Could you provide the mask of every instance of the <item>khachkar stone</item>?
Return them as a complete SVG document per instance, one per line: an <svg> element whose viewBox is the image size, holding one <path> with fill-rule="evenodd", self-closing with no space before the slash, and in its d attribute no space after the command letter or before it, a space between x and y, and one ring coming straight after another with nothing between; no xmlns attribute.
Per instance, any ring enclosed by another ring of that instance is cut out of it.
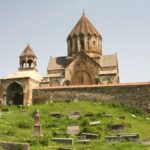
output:
<svg viewBox="0 0 150 150"><path fill-rule="evenodd" d="M34 116L34 136L42 136L42 127L40 123L40 117L39 110L36 110L36 112Z"/></svg>

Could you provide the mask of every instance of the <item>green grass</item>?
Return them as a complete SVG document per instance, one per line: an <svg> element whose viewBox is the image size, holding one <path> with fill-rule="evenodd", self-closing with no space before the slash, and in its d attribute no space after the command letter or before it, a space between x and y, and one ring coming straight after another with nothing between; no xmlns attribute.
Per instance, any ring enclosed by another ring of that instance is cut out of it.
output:
<svg viewBox="0 0 150 150"><path fill-rule="evenodd" d="M100 140L91 141L91 143L84 145L75 143L76 136L72 136L74 139L74 144L70 147L74 150L105 150L109 149L114 150L150 150L150 146L143 145L138 143L129 142L123 141L125 142L105 142L105 136L114 135L120 132L129 133L139 133L140 137L140 140L146 140L150 139L150 120L148 120L149 116L142 112L136 109L127 107L122 105L101 103L99 102L76 102L72 102L68 103L62 102L57 102L53 103L36 105L23 108L28 111L25 113L20 113L20 109L14 106L9 107L11 112L4 113L0 119L0 141L7 141L22 142L24 143L29 142L31 150L49 150L48 146L64 146L66 145L55 143L50 140L53 136L60 137L71 137L66 134L66 126L70 124L76 124L80 125L81 131L96 133L100 133ZM33 136L33 115L36 109L39 109L41 117L42 130L43 136L38 138ZM125 125L125 129L121 131L110 131L107 126L111 123L117 123ZM80 112L82 116L78 119L69 119L68 116L69 113L75 111ZM61 112L64 116L60 118L55 118L50 116L50 112ZM102 124L95 126L89 126L88 123L90 121L100 121ZM112 115L112 118L102 117L101 114L103 112ZM86 112L92 112L94 115L91 117L85 117ZM125 120L119 119L118 120L118 116L125 116ZM133 114L138 117L134 118L130 115ZM0 106L0 108L7 107L9 106Z"/></svg>

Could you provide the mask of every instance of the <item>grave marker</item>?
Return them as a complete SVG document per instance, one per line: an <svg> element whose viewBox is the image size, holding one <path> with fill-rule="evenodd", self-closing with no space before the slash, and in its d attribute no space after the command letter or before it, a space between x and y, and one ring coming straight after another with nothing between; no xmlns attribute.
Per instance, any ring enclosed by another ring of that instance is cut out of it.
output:
<svg viewBox="0 0 150 150"><path fill-rule="evenodd" d="M67 134L74 135L79 133L80 132L80 128L79 125L71 125L67 126Z"/></svg>
<svg viewBox="0 0 150 150"><path fill-rule="evenodd" d="M52 138L52 141L60 143L71 144L72 146L73 142L73 138Z"/></svg>
<svg viewBox="0 0 150 150"><path fill-rule="evenodd" d="M40 123L40 117L39 110L36 110L36 112L34 118L34 136L42 136L42 132L41 129L42 127Z"/></svg>

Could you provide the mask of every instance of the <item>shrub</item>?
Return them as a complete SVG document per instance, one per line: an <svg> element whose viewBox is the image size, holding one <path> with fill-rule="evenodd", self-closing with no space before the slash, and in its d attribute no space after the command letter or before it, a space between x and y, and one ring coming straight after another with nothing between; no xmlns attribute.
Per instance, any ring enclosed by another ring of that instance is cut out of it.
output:
<svg viewBox="0 0 150 150"><path fill-rule="evenodd" d="M31 128L31 126L30 122L22 121L20 122L18 122L17 127L19 128L26 129Z"/></svg>
<svg viewBox="0 0 150 150"><path fill-rule="evenodd" d="M49 137L43 137L39 139L39 144L44 146L48 146L49 142Z"/></svg>
<svg viewBox="0 0 150 150"><path fill-rule="evenodd" d="M87 126L88 124L89 126L89 120L85 118L85 119L82 120L81 125L83 127Z"/></svg>
<svg viewBox="0 0 150 150"><path fill-rule="evenodd" d="M84 127L82 128L82 132L91 133L99 133L99 132L96 128L89 126Z"/></svg>

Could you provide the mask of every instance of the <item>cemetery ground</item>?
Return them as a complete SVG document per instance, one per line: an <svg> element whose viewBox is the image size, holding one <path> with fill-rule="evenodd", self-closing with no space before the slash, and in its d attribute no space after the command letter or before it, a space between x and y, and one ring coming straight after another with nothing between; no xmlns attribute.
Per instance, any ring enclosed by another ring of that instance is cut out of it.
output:
<svg viewBox="0 0 150 150"><path fill-rule="evenodd" d="M105 150L109 149L114 150L150 150L150 145L142 144L145 142L150 141L150 116L139 110L125 106L117 104L112 104L97 102L82 101L82 102L76 101L78 102L55 102L46 104L42 104L30 106L16 107L18 106L0 106L1 113L0 114L0 141L16 142L21 143L29 143L30 147L30 150L54 150L58 149L85 150ZM110 142L105 139L107 136L112 137L122 133L131 134L135 133L139 135L139 139L133 141L127 138L120 141L114 141ZM34 136L33 128L34 124L34 114L38 108L40 115L40 121L42 128L42 136L38 137ZM71 138L72 140L70 144L56 142L51 139L53 138ZM86 139L82 134L90 133L92 136L96 135L100 135L97 137L92 139ZM70 126L75 126L72 131Z"/></svg>

